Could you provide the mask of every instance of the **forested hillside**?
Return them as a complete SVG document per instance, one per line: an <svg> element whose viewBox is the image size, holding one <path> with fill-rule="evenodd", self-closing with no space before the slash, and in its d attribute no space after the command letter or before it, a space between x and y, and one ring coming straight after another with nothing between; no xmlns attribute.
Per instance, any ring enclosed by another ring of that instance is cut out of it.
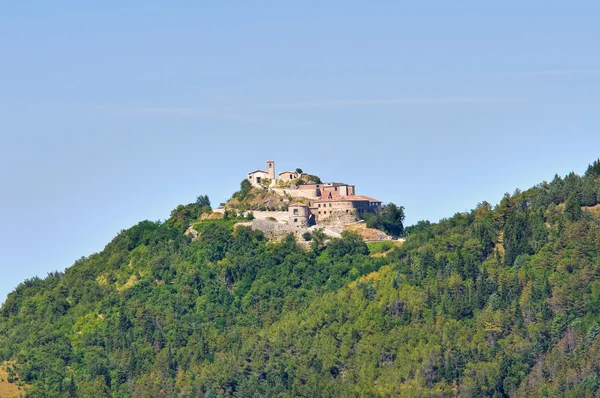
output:
<svg viewBox="0 0 600 398"><path fill-rule="evenodd" d="M594 162L583 176L571 174L504 197L495 208L484 201L468 214L457 214L438 223L421 222L406 229L407 241L383 256L351 233L325 243L317 233L308 250L299 246L291 236L280 242L270 242L258 231L234 226L238 219L206 220L199 224L199 239L191 240L183 232L210 209L206 196L187 206L179 206L165 223L145 221L119 233L102 252L81 259L65 271L27 280L9 295L0 313L0 361L11 361L11 372L28 384L29 397L210 397L497 396L594 396L600 386L600 211L600 163Z"/></svg>

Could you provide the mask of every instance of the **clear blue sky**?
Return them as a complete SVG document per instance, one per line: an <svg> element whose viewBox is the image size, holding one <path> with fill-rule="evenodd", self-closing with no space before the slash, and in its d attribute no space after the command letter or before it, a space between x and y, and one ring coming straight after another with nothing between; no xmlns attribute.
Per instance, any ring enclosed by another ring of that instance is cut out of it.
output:
<svg viewBox="0 0 600 398"><path fill-rule="evenodd" d="M483 199L496 204L504 192L524 188L573 170L579 173L600 154L600 53L598 49L600 2L515 1L495 2L339 2L150 2L146 1L46 2L3 1L0 8L0 302L22 279L69 267L77 258L101 250L119 231L145 219L165 219L176 205L193 201L198 194L208 194L215 205L229 197L249 169L263 168L265 160L273 157L279 170L301 167L326 179L356 184L358 193L406 206L407 224L424 218L434 221L475 207Z"/></svg>

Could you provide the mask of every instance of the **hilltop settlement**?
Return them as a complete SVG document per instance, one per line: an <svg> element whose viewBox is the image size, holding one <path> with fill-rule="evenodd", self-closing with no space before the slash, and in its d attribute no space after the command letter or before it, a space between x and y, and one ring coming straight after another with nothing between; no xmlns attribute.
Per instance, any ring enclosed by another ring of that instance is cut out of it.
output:
<svg viewBox="0 0 600 398"><path fill-rule="evenodd" d="M338 236L344 230L362 230L364 235L367 229L362 222L367 215L376 215L382 211L382 201L366 196L356 195L356 186L338 182L322 182L318 176L305 173L300 169L292 171L282 171L276 174L274 161L269 159L266 163L266 170L255 170L248 173L240 188L227 203L223 204L216 212L236 212L240 214L252 213L252 221L247 222L252 228L261 230L271 237L280 237L290 233L299 236L306 232L319 229L331 236ZM365 240L386 240L391 238L382 231L370 230L365 235Z"/></svg>

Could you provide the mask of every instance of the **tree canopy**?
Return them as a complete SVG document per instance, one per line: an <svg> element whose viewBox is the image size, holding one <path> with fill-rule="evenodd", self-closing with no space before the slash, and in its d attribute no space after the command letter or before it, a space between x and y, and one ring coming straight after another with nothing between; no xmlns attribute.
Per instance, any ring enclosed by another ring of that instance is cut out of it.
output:
<svg viewBox="0 0 600 398"><path fill-rule="evenodd" d="M394 203L386 204L378 214L367 214L365 217L368 228L374 228L382 230L395 237L401 236L404 232L404 227L403 223L405 218L404 207L395 205Z"/></svg>
<svg viewBox="0 0 600 398"><path fill-rule="evenodd" d="M600 182L592 172L582 177L572 174L506 195L495 208L485 201L469 213L458 213L437 223L423 221L406 228L407 239L402 245L382 250L349 232L338 238L327 238L317 230L301 246L291 235L275 243L259 231L235 224L246 220L232 216L227 219L198 221L211 202L206 198L176 208L165 222L143 221L119 233L102 251L80 259L64 271L24 281L8 296L0 311L0 361L11 361L11 371L27 384L30 397L195 397L482 396L595 396L600 388L600 218L585 206L597 206L598 200L585 192L600 192ZM403 231L403 208L389 204L375 221L400 235ZM193 240L183 232L194 222L199 236Z"/></svg>

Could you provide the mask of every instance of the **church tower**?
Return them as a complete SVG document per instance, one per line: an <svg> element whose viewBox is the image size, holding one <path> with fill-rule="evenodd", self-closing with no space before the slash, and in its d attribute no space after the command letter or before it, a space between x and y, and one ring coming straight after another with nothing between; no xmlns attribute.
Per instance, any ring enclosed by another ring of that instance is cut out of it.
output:
<svg viewBox="0 0 600 398"><path fill-rule="evenodd" d="M268 160L267 163L267 171L268 175L271 180L275 180L275 170L274 161L272 160Z"/></svg>

